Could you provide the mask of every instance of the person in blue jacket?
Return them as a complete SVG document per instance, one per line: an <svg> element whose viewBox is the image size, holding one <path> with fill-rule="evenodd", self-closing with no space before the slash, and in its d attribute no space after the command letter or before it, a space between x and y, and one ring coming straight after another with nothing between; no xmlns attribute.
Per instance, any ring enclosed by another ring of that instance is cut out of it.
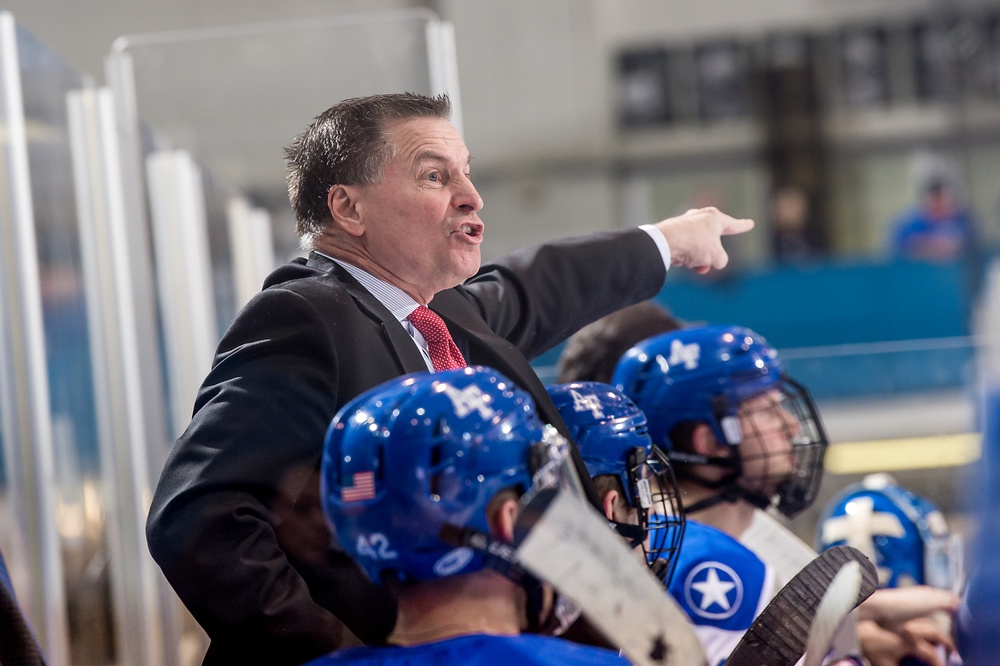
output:
<svg viewBox="0 0 1000 666"><path fill-rule="evenodd" d="M891 230L891 247L894 257L912 260L943 262L959 259L973 248L976 229L976 222L970 210L960 204L955 186L946 178L935 176L926 179L922 186L920 202L902 212L893 220Z"/></svg>

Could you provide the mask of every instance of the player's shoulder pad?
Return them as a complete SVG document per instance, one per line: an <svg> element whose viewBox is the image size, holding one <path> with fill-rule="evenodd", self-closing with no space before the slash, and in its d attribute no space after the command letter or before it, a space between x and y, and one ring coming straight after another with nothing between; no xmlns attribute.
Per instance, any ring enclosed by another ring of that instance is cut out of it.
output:
<svg viewBox="0 0 1000 666"><path fill-rule="evenodd" d="M755 554L734 538L715 528L689 520L678 557L678 563L669 588L670 593L696 625L708 625L730 630L744 630L751 625L759 610L769 601L774 589L774 574Z"/></svg>

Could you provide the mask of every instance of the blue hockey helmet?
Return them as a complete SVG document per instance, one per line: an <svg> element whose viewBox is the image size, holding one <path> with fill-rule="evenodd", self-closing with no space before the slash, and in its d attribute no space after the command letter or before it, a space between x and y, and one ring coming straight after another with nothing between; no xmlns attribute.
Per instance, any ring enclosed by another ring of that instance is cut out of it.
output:
<svg viewBox="0 0 1000 666"><path fill-rule="evenodd" d="M488 368L469 367L440 373L419 373L394 379L367 392L345 405L332 421L326 435L322 466L322 498L325 512L341 544L372 580L430 580L479 571L488 560L484 552L443 540L443 527L488 534L487 505L499 491L513 487L520 495L533 487L533 477L557 449L564 454L569 449L554 429L539 422L531 397L502 375Z"/></svg>
<svg viewBox="0 0 1000 666"><path fill-rule="evenodd" d="M793 517L813 502L822 476L822 460L828 442L816 408L806 388L785 375L776 350L761 336L747 328L728 325L713 325L687 328L656 336L638 343L621 358L614 371L612 383L631 398L646 413L652 441L665 449L672 462L717 465L733 470L724 483L761 507L775 503L780 512ZM777 488L768 473L749 475L750 456L765 463L768 453L740 453L740 444L752 438L760 439L760 432L745 431L756 426L754 419L740 418L752 415L747 405L756 401L755 411L779 413L796 459L794 471L774 471L782 476ZM706 423L719 441L732 446L732 454L725 458L706 458L681 449L673 442L680 424Z"/></svg>
<svg viewBox="0 0 1000 666"><path fill-rule="evenodd" d="M625 525L614 525L618 531L643 547L647 560L661 579L668 582L673 569L674 559L683 538L685 519L678 488L669 462L659 449L653 446L646 427L647 417L629 398L611 385L597 382L572 382L548 387L548 392L566 424L590 475L594 477L613 475L620 481L627 504L637 512L639 530L637 536L632 534Z"/></svg>
<svg viewBox="0 0 1000 666"><path fill-rule="evenodd" d="M924 584L952 590L961 575L961 557L960 542L949 532L943 515L933 503L901 487L888 474L871 474L860 482L847 487L831 500L823 510L817 531L817 548L821 550L835 546L848 545L856 548L867 556L878 568L880 587L896 587Z"/></svg>

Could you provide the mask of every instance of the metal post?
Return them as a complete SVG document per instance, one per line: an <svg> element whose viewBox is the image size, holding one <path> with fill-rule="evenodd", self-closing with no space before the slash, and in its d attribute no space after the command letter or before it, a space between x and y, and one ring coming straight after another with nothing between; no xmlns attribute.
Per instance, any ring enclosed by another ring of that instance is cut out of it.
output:
<svg viewBox="0 0 1000 666"><path fill-rule="evenodd" d="M28 566L30 587L18 591L27 614L50 661L57 664L70 663L64 577L57 522L52 427L35 228L15 21L11 14L0 11L0 123L7 133L2 148L0 187L5 188L0 211L0 410L3 427L2 433L12 505L20 540L11 558L14 568Z"/></svg>
<svg viewBox="0 0 1000 666"><path fill-rule="evenodd" d="M148 393L144 385L146 372L159 376L159 360L145 349L144 331L151 322L142 320L136 301L149 298L137 288L143 281L135 279L133 226L126 215L125 196L113 102L108 89L89 89L70 93L68 101L85 288L90 309L89 321L95 397L100 443L109 558L111 570L119 662L160 665L179 664L178 605L147 550L144 526L151 494L151 457L166 438L162 427L163 391Z"/></svg>

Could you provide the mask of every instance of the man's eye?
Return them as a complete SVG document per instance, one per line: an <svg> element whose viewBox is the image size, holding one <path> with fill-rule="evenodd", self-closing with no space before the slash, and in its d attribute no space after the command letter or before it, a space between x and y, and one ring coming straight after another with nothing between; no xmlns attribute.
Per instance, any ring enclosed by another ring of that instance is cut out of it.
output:
<svg viewBox="0 0 1000 666"><path fill-rule="evenodd" d="M432 182L440 182L440 174L437 172L432 172L427 175L427 180L431 181Z"/></svg>

